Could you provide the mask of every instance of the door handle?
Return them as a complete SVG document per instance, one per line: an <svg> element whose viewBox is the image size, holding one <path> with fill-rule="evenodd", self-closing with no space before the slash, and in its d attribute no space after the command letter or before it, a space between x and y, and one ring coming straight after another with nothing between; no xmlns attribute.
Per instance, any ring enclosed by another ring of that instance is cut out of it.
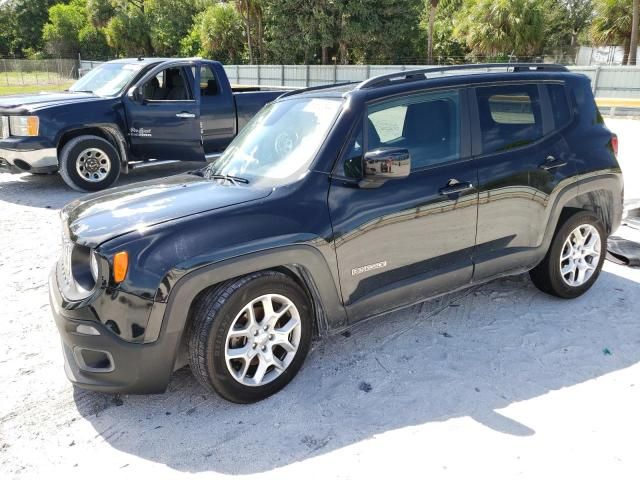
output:
<svg viewBox="0 0 640 480"><path fill-rule="evenodd" d="M464 192L468 190L473 189L473 184L470 182L459 182L454 179L449 181L448 185L440 190L440 195L451 195Z"/></svg>
<svg viewBox="0 0 640 480"><path fill-rule="evenodd" d="M176 113L176 117L181 118L195 118L196 115L192 113L188 112L187 112Z"/></svg>
<svg viewBox="0 0 640 480"><path fill-rule="evenodd" d="M552 156L548 156L546 159L545 163L542 164L538 167L546 171L548 171L553 169L562 167L567 165L566 161L554 159L556 158Z"/></svg>

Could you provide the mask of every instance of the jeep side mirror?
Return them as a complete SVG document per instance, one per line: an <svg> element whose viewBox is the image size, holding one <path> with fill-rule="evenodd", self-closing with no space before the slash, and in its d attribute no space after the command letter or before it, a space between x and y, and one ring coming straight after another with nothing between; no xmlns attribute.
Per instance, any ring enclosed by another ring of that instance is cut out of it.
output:
<svg viewBox="0 0 640 480"><path fill-rule="evenodd" d="M128 98L134 102L139 103L143 103L144 97L143 90L141 86L133 86L128 90L127 94Z"/></svg>
<svg viewBox="0 0 640 480"><path fill-rule="evenodd" d="M380 148L366 153L364 157L364 178L360 183L361 188L372 188L379 187L388 180L406 178L410 174L411 166L411 162L409 150L404 148Z"/></svg>

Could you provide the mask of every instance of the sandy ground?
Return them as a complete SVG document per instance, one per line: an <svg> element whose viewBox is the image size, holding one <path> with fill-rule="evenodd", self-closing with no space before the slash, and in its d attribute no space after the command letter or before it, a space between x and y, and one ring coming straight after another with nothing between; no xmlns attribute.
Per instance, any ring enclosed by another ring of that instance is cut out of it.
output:
<svg viewBox="0 0 640 480"><path fill-rule="evenodd" d="M405 475L457 478L639 478L638 434L640 427L640 271L607 263L598 284L583 297L566 302L539 293L525 276L503 279L358 325L349 336L337 335L316 343L298 377L280 393L258 404L243 407L228 403L200 388L187 368L175 373L167 394L117 397L72 389L64 376L58 336L49 312L46 278L59 252L58 208L79 195L67 189L58 177L0 176L0 355L0 478L37 477L59 473L67 475L174 478L196 473L211 478L237 474L274 478L398 478ZM627 174L627 198L640 198L633 154L640 151L639 122L616 120L609 123L620 135L622 164ZM127 176L128 182L174 173L190 166L160 167Z"/></svg>

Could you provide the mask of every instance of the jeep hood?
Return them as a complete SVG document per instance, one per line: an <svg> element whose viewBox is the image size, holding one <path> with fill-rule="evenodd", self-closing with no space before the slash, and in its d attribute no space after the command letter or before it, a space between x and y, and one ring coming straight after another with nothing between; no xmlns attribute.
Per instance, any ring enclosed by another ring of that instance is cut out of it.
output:
<svg viewBox="0 0 640 480"><path fill-rule="evenodd" d="M43 108L69 104L99 100L103 98L89 93L56 92L58 93L44 93L24 95L13 95L0 97L0 113L17 114L26 113Z"/></svg>
<svg viewBox="0 0 640 480"><path fill-rule="evenodd" d="M95 247L106 241L130 232L191 215L264 198L270 195L272 190L243 184L237 185L206 179L196 175L184 174L124 186L89 195L68 204L62 210L63 225L72 241L91 247Z"/></svg>

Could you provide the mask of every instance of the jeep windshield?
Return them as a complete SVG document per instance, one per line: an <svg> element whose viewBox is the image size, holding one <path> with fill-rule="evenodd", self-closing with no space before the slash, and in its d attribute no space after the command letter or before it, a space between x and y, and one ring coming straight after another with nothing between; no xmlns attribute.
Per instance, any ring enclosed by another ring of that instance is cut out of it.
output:
<svg viewBox="0 0 640 480"><path fill-rule="evenodd" d="M95 94L101 96L113 96L120 92L140 71L145 66L141 64L113 63L104 63L93 69L81 78L70 87L68 91L75 92L86 92Z"/></svg>
<svg viewBox="0 0 640 480"><path fill-rule="evenodd" d="M213 179L228 178L264 183L281 183L285 180L298 178L306 172L316 155L341 109L343 98L297 98L293 97L266 106L250 121L224 152L220 158L204 169L203 176Z"/></svg>

